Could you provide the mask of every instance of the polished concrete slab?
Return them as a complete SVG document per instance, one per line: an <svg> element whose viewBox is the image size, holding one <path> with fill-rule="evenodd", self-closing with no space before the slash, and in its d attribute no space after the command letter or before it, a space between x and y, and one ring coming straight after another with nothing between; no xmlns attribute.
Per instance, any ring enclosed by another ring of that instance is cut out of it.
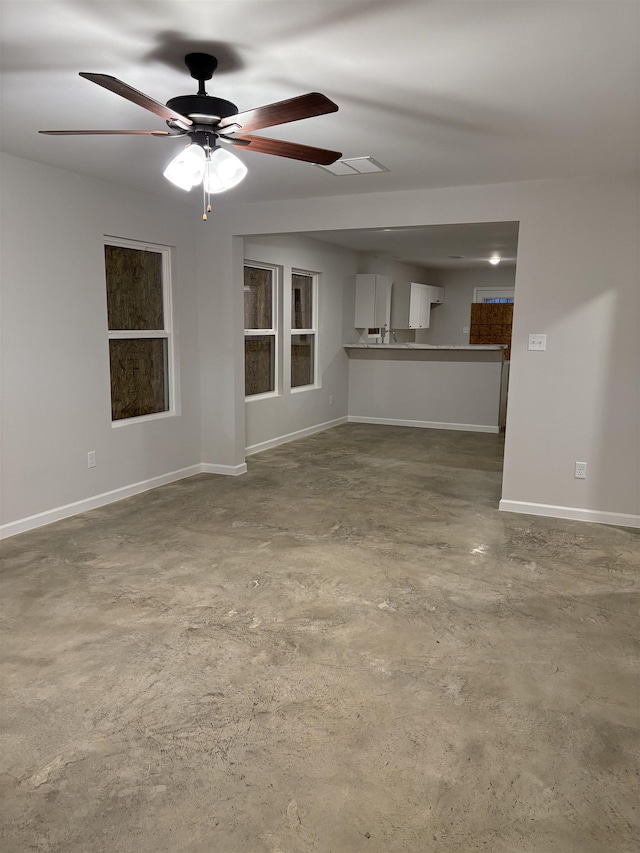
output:
<svg viewBox="0 0 640 853"><path fill-rule="evenodd" d="M447 853L485 850L500 853L630 853L640 848L638 621L639 531L499 513L502 443L499 436L350 424L250 457L248 474L237 479L203 475L5 541L2 583L2 848L3 852L108 853Z"/></svg>

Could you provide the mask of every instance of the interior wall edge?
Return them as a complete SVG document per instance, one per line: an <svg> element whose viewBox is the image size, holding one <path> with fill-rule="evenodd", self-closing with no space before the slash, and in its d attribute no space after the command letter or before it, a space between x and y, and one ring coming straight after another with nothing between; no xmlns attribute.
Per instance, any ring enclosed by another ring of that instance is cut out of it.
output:
<svg viewBox="0 0 640 853"><path fill-rule="evenodd" d="M499 504L500 511L562 519L593 523L597 523L632 528L640 528L640 515L634 515L575 507L557 506L502 499Z"/></svg>

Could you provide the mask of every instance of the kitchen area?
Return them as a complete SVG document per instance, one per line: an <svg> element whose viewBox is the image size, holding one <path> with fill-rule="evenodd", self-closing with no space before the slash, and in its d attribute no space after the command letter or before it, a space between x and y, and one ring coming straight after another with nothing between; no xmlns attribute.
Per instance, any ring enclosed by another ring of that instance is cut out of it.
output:
<svg viewBox="0 0 640 853"><path fill-rule="evenodd" d="M412 281L403 279L403 263L385 263L385 258L369 259L370 268L385 268L385 272L362 272L350 282L349 307L354 324L347 327L344 346L349 362L349 421L494 433L505 429L515 277L515 249L508 253L503 246L501 253L470 263L465 256L441 259L442 267L413 268Z"/></svg>

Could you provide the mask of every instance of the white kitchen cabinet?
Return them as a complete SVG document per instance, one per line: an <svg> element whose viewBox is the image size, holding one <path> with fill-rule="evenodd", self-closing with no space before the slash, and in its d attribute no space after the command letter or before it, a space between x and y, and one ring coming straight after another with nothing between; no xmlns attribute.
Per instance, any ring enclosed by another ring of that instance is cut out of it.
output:
<svg viewBox="0 0 640 853"><path fill-rule="evenodd" d="M393 284L391 308L391 327L398 329L415 329L430 328L431 304L444 302L444 288L413 282L403 282Z"/></svg>
<svg viewBox="0 0 640 853"><path fill-rule="evenodd" d="M391 281L385 276L374 274L360 274L355 276L355 305L354 328L381 328L389 323L389 318L391 291Z"/></svg>

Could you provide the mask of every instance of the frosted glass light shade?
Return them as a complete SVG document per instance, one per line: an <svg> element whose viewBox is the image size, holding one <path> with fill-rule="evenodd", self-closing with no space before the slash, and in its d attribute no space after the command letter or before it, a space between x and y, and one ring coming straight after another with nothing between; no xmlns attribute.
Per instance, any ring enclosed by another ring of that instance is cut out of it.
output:
<svg viewBox="0 0 640 853"><path fill-rule="evenodd" d="M181 151L168 165L163 173L165 177L175 185L187 191L201 182L205 171L206 156L203 148L195 144L190 144Z"/></svg>
<svg viewBox="0 0 640 853"><path fill-rule="evenodd" d="M214 149L206 163L203 182L205 191L212 194L223 192L237 185L247 174L247 168L241 160L229 151L219 148Z"/></svg>

